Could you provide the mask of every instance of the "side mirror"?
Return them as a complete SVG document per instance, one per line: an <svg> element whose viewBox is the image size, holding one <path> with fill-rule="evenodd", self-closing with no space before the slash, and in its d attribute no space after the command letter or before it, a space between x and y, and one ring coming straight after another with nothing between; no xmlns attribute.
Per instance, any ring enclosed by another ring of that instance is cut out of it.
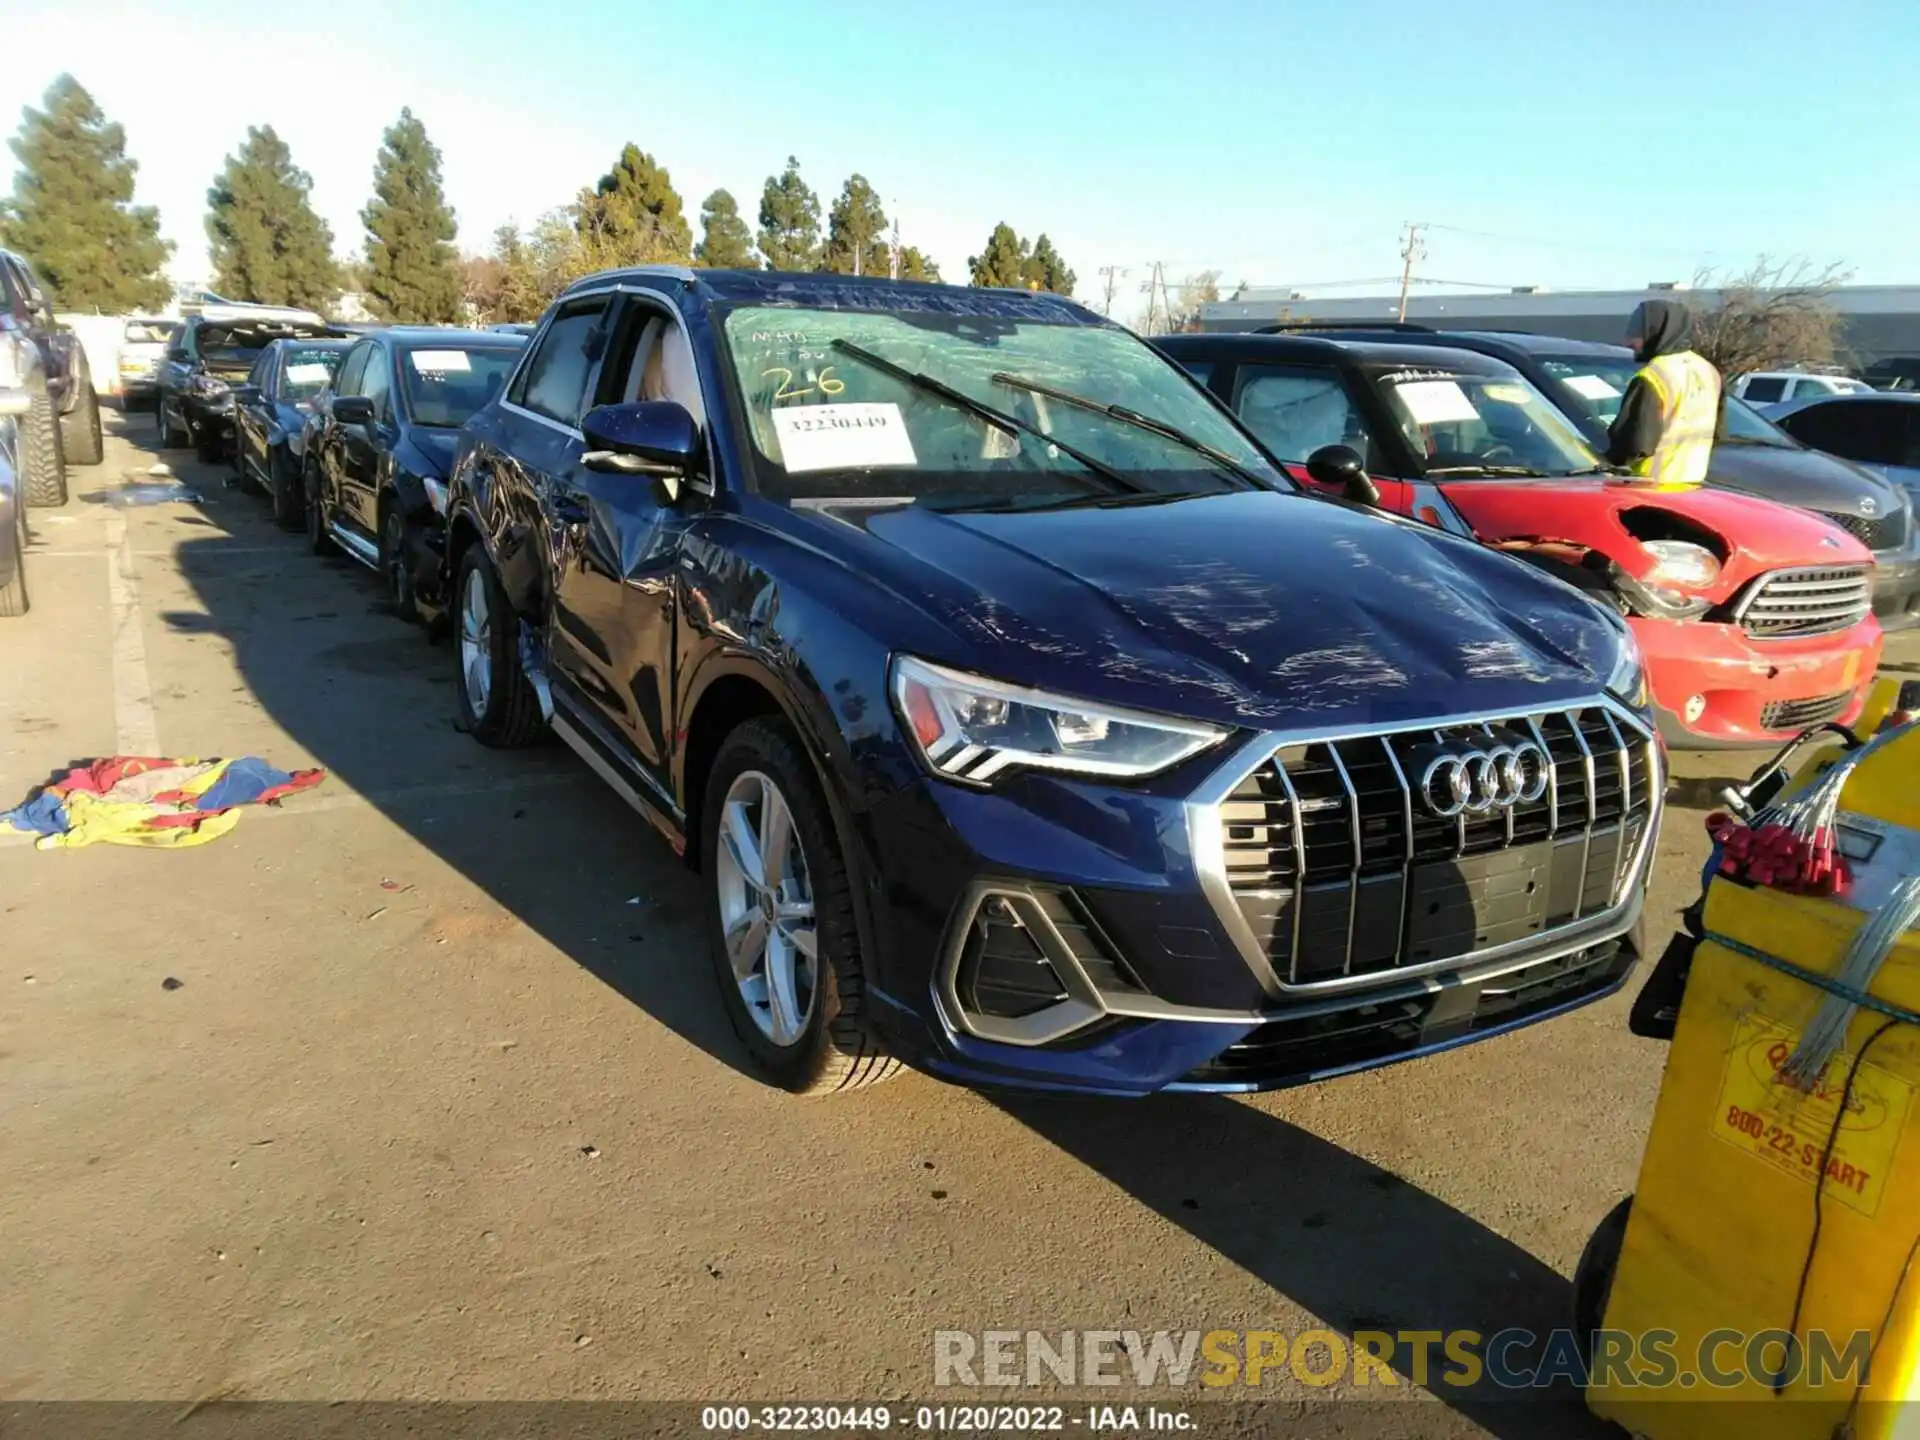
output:
<svg viewBox="0 0 1920 1440"><path fill-rule="evenodd" d="M236 403L240 405L247 405L255 403L261 398L261 392L258 386L250 384L243 384L233 389L233 396Z"/></svg>
<svg viewBox="0 0 1920 1440"><path fill-rule="evenodd" d="M375 420L375 408L372 400L367 396L343 395L334 398L331 405L331 412L334 419L342 424L359 425L372 425Z"/></svg>
<svg viewBox="0 0 1920 1440"><path fill-rule="evenodd" d="M1364 459L1353 449L1345 445L1336 444L1322 447L1308 457L1306 467L1309 477L1317 484L1338 493L1344 498L1354 502L1376 507L1381 503L1380 491L1366 472Z"/></svg>
<svg viewBox="0 0 1920 1440"><path fill-rule="evenodd" d="M581 462L588 468L600 472L657 476L670 502L677 500L681 482L697 471L703 450L699 426L685 408L674 401L646 401L597 407L584 417L580 426L587 446Z"/></svg>

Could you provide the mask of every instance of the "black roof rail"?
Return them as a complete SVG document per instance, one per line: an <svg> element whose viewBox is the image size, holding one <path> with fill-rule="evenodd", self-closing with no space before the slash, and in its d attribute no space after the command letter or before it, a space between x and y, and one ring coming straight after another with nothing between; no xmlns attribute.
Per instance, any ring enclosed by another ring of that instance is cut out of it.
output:
<svg viewBox="0 0 1920 1440"><path fill-rule="evenodd" d="M1424 333L1436 333L1433 327L1415 322L1360 320L1300 320L1282 322L1257 328L1252 334L1270 334L1303 331L1338 330L1361 330Z"/></svg>

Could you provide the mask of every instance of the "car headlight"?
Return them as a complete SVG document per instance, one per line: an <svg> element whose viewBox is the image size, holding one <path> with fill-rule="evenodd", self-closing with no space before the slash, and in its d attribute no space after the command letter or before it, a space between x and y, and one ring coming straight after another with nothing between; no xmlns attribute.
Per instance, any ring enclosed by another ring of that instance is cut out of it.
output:
<svg viewBox="0 0 1920 1440"><path fill-rule="evenodd" d="M189 379L189 389L193 394L206 398L214 398L228 394L230 388L227 383L204 373L196 373Z"/></svg>
<svg viewBox="0 0 1920 1440"><path fill-rule="evenodd" d="M1638 642L1630 628L1623 623L1616 623L1616 652L1608 674L1606 689L1635 708L1644 710L1649 702L1644 661Z"/></svg>
<svg viewBox="0 0 1920 1440"><path fill-rule="evenodd" d="M432 509L438 514L444 517L448 512L448 487L444 482L428 477L423 477L422 484Z"/></svg>
<svg viewBox="0 0 1920 1440"><path fill-rule="evenodd" d="M970 785L985 785L1010 769L1024 768L1129 778L1154 775L1221 741L1229 732L1222 727L1085 702L952 670L906 655L893 661L891 689L899 718L929 766L941 777Z"/></svg>
<svg viewBox="0 0 1920 1440"><path fill-rule="evenodd" d="M1643 548L1655 557L1657 564L1644 579L1649 586L1680 586L1699 590L1712 585L1719 576L1721 567L1718 559L1712 552L1697 544L1675 540L1651 540L1642 542Z"/></svg>

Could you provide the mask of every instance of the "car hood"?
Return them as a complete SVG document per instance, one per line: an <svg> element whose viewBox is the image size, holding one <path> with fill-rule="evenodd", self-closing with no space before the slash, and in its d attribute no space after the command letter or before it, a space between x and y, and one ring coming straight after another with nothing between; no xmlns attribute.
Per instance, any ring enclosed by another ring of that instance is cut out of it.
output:
<svg viewBox="0 0 1920 1440"><path fill-rule="evenodd" d="M1712 484L1807 509L1873 518L1899 507L1902 498L1889 482L1843 459L1814 450L1754 444L1736 445L1721 443L1713 448L1709 479ZM1870 500L1875 508L1869 513L1861 508L1862 500Z"/></svg>
<svg viewBox="0 0 1920 1440"><path fill-rule="evenodd" d="M413 449L425 463L425 472L438 479L444 480L450 471L459 435L458 431L444 429L414 427L408 433Z"/></svg>
<svg viewBox="0 0 1920 1440"><path fill-rule="evenodd" d="M1720 604L1729 599L1757 575L1780 568L1872 564L1872 554L1856 539L1814 514L1753 496L1709 488L1665 490L1634 482L1570 477L1564 480L1452 482L1440 486L1447 499L1479 539L1493 544L1556 543L1602 554L1636 579L1647 580L1659 561L1641 544L1641 538L1696 538L1701 530L1717 541L1723 564L1714 584L1687 592Z"/></svg>
<svg viewBox="0 0 1920 1440"><path fill-rule="evenodd" d="M1263 491L1172 501L1009 513L860 507L791 512L842 564L943 624L954 653L928 656L1010 681L1095 700L1233 724L1382 724L1471 711L1544 707L1599 691L1619 643L1620 627L1576 591L1522 564L1422 526L1382 518L1332 502Z"/></svg>

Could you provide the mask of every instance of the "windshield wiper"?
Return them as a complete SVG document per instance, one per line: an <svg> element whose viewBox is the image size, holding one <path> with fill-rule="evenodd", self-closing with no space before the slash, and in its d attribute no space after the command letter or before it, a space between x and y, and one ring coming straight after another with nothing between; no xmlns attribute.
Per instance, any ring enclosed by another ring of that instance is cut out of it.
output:
<svg viewBox="0 0 1920 1440"><path fill-rule="evenodd" d="M938 379L903 367L846 339L834 339L833 348L903 383L939 397L1008 435L1024 435L1056 449L1120 490L1131 493L1145 493L1149 488L1103 462L1060 441L1014 416L982 403Z"/></svg>
<svg viewBox="0 0 1920 1440"><path fill-rule="evenodd" d="M1169 424L1121 405L1104 403L1006 372L996 372L989 378L1004 386L1025 390L1082 410L1107 416L1128 425L1165 438L1206 459L1257 489L1270 489L1270 483L1223 452Z"/></svg>
<svg viewBox="0 0 1920 1440"><path fill-rule="evenodd" d="M1428 476L1443 475L1478 475L1507 478L1562 478L1531 467L1500 464L1466 464L1425 468L1424 474Z"/></svg>

